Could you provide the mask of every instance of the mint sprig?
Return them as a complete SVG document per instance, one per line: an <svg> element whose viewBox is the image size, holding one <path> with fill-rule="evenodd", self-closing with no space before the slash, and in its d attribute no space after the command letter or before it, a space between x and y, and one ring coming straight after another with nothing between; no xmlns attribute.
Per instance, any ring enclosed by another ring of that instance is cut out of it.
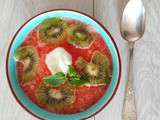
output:
<svg viewBox="0 0 160 120"><path fill-rule="evenodd" d="M72 65L67 66L69 67L67 74L65 74L62 72L58 72L53 75L45 77L44 76L45 83L46 83L53 86L53 87L57 87L63 84L67 81L71 84L77 86L79 86L85 83L85 81L80 79L79 75L78 74Z"/></svg>

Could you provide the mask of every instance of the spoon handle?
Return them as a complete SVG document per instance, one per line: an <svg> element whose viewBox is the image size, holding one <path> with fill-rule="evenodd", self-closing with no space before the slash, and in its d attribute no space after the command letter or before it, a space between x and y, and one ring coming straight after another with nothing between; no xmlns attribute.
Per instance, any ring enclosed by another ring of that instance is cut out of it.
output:
<svg viewBox="0 0 160 120"><path fill-rule="evenodd" d="M129 78L127 83L125 96L123 108L122 119L125 120L137 120L136 108L135 103L135 96L133 88L133 77L132 73L133 63L133 49L134 43L130 43L130 59L129 63L130 61L129 68L129 74L128 78Z"/></svg>

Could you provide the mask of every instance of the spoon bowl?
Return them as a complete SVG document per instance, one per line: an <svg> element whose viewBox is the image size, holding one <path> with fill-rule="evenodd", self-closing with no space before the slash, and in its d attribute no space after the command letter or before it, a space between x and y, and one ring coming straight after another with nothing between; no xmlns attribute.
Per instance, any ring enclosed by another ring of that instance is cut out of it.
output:
<svg viewBox="0 0 160 120"><path fill-rule="evenodd" d="M121 23L120 29L122 37L126 40L129 41L133 42L140 39L144 33L145 29L145 9L141 0L130 0L126 6L123 13Z"/></svg>

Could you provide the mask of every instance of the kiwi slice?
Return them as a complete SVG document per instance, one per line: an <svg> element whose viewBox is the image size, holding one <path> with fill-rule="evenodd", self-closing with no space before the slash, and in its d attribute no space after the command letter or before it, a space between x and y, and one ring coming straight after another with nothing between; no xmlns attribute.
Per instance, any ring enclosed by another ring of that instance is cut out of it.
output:
<svg viewBox="0 0 160 120"><path fill-rule="evenodd" d="M90 46L88 45L90 45L92 41L92 37L91 33L87 30L86 26L82 25L71 25L69 28L68 32L69 36L69 43L79 48L85 48Z"/></svg>
<svg viewBox="0 0 160 120"><path fill-rule="evenodd" d="M34 79L36 76L39 62L39 58L38 53L35 48L34 48L30 46L23 46L25 47L21 47L17 49L16 50L14 56L16 61L22 63L24 67L24 73L23 77L22 82L26 83L27 82L34 80Z"/></svg>
<svg viewBox="0 0 160 120"><path fill-rule="evenodd" d="M96 85L100 84L104 84L108 82L110 82L111 78L111 73L109 68L109 64L108 60L106 56L99 52L95 52L94 55L93 55L90 63L87 63L84 59L80 57L76 62L76 65L78 70L81 77L81 79L85 80L89 80L90 82L90 84Z"/></svg>
<svg viewBox="0 0 160 120"><path fill-rule="evenodd" d="M38 29L39 27L38 33L40 34L38 34L41 41L47 43L51 44L62 40L66 37L66 30L67 26L68 26L66 22L60 18L50 18L45 20L39 25Z"/></svg>
<svg viewBox="0 0 160 120"><path fill-rule="evenodd" d="M62 109L68 105L72 104L75 100L75 96L74 87L70 85L63 86L63 87L57 90L58 89L54 89L50 86L46 84L42 84L38 89L36 93L37 100L42 103L50 107L57 109Z"/></svg>
<svg viewBox="0 0 160 120"><path fill-rule="evenodd" d="M90 82L88 77L88 73L86 71L86 66L88 63L81 57L79 57L78 60L77 59L75 66L76 64L76 68L80 77L81 81L82 80L87 82L85 83Z"/></svg>

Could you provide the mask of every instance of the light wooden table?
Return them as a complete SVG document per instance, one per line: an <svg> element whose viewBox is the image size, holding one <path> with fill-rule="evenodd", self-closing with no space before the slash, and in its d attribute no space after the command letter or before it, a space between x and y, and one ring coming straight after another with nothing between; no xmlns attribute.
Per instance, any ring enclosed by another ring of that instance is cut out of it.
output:
<svg viewBox="0 0 160 120"><path fill-rule="evenodd" d="M59 8L68 8L78 10L86 13L93 16L101 22L110 32L114 38L117 44L120 51L122 62L122 73L121 82L117 92L114 98L106 108L101 112L94 117L88 120L121 120L121 114L123 102L125 86L127 80L128 64L128 57L129 55L128 44L121 38L119 30L119 23L122 11L127 0L0 0L0 120L38 120L32 116L25 111L16 101L11 93L6 79L5 70L5 61L7 49L12 38L17 29L27 20L33 16L41 12L52 9ZM143 0L146 8L147 16L146 32L143 38L135 44L134 55L134 66L133 70L134 78L134 86L136 94L136 101L138 116L138 120L160 120L160 56L160 0Z"/></svg>

